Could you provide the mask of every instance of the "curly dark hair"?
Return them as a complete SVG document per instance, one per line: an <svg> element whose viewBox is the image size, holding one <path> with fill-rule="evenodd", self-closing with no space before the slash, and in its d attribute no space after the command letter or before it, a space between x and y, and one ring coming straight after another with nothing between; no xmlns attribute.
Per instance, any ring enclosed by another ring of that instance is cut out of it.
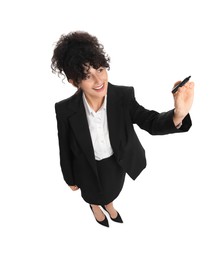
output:
<svg viewBox="0 0 216 260"><path fill-rule="evenodd" d="M62 35L56 44L51 61L51 68L53 73L57 73L59 77L62 75L67 77L68 80L72 79L74 84L77 88L80 82L85 79L87 74L90 67L91 66L96 69L103 67L109 69L110 67L109 65L110 59L105 53L103 45L99 43L97 37L93 36L86 32L79 31L75 31L70 33L66 35Z"/></svg>

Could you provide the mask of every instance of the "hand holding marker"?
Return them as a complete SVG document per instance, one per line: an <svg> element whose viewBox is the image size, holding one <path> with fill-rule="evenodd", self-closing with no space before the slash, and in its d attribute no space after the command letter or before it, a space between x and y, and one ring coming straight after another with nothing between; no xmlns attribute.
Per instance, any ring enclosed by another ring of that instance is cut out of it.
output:
<svg viewBox="0 0 216 260"><path fill-rule="evenodd" d="M189 80L191 76L190 76L186 78L181 82L174 87L172 91L173 95L176 91L177 93L178 88L181 87L186 84Z"/></svg>

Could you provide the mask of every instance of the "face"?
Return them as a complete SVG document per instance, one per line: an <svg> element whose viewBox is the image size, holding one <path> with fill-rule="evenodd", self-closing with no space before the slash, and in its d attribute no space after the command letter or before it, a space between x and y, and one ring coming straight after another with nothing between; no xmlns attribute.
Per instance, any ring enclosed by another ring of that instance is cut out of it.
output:
<svg viewBox="0 0 216 260"><path fill-rule="evenodd" d="M82 80L79 85L80 88L82 89L86 96L87 97L90 99L101 99L105 96L107 92L108 82L108 76L106 68L102 67L97 68L99 69L95 69L92 67L90 67L87 74L86 79Z"/></svg>

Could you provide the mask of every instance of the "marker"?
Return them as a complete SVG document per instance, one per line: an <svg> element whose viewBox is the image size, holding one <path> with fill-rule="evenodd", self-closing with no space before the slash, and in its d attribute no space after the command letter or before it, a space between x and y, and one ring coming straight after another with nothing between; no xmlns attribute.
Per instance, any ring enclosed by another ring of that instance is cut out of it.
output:
<svg viewBox="0 0 216 260"><path fill-rule="evenodd" d="M177 83L177 87L176 85L175 87L172 91L173 94L177 91L179 87L181 87L186 84L189 80L191 76L188 77L183 80L183 81L178 84Z"/></svg>

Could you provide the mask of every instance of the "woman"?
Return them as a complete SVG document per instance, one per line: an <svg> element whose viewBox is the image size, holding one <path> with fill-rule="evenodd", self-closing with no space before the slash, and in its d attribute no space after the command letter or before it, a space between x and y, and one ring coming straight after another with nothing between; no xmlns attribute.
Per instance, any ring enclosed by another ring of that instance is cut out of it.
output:
<svg viewBox="0 0 216 260"><path fill-rule="evenodd" d="M145 152L134 130L133 124L137 124L141 128L153 135L161 135L188 131L191 126L191 120L188 114L193 102L193 96L194 82L188 82L174 94L174 102L175 108L167 112L161 113L146 109L136 102L133 87L115 86L108 82L109 58L104 51L103 46L99 43L97 38L85 32L76 31L60 37L54 49L51 66L53 71L59 75L64 75L71 84L77 88L77 92L72 96L55 104L56 115L57 119L60 154L60 163L64 179L73 191L80 189L82 197L89 204L96 220L99 224L109 227L108 221L102 209L106 210L113 221L123 223L122 218L112 203L119 195L123 186L126 172L134 181L146 166Z"/></svg>

